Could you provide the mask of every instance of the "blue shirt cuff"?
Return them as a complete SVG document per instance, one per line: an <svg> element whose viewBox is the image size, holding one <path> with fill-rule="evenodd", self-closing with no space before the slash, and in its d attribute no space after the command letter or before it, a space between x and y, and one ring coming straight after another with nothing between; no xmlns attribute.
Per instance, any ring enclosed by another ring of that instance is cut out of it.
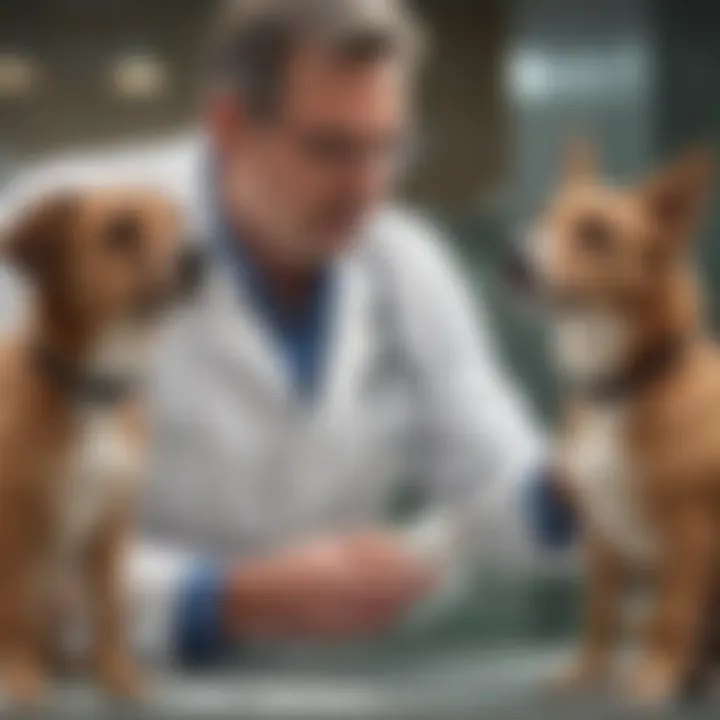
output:
<svg viewBox="0 0 720 720"><path fill-rule="evenodd" d="M221 614L225 572L221 565L213 562L201 562L194 566L181 587L176 616L176 658L182 667L206 667L216 665L228 655L230 644L223 631Z"/></svg>
<svg viewBox="0 0 720 720"><path fill-rule="evenodd" d="M552 472L545 467L531 478L527 488L525 507L528 522L536 541L545 548L553 550L563 549L571 544L577 536L577 521L573 509L558 490Z"/></svg>

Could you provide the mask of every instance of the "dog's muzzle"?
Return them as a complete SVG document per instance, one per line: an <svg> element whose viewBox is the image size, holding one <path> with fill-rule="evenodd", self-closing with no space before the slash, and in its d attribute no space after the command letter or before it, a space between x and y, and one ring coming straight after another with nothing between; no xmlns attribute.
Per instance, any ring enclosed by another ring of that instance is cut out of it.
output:
<svg viewBox="0 0 720 720"><path fill-rule="evenodd" d="M181 304L192 301L200 291L205 275L206 264L204 255L198 246L189 244L184 246L178 252L173 262L172 270L164 282L150 282L140 291L133 304L133 313L138 319L152 321L164 313Z"/></svg>

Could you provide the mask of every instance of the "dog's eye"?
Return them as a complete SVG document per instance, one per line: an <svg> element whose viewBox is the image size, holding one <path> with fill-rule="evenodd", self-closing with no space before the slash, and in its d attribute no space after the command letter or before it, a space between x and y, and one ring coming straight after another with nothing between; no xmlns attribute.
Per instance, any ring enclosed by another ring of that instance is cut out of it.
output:
<svg viewBox="0 0 720 720"><path fill-rule="evenodd" d="M612 241L612 231L608 224L602 218L591 216L580 219L576 225L575 232L576 238L583 248L596 253L609 251Z"/></svg>
<svg viewBox="0 0 720 720"><path fill-rule="evenodd" d="M139 221L133 216L125 215L114 218L107 226L104 233L104 239L107 247L113 251L134 252L139 249L141 242L141 229Z"/></svg>

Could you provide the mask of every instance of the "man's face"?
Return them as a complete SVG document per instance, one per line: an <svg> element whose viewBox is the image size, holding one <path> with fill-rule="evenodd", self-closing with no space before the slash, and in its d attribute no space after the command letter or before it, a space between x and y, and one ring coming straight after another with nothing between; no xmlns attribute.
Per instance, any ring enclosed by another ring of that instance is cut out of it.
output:
<svg viewBox="0 0 720 720"><path fill-rule="evenodd" d="M366 214L389 194L393 185L405 129L407 108L406 79L400 64L391 60L356 62L339 59L323 49L309 48L299 52L290 64L276 112L269 118L257 119L247 116L237 103L228 109L229 116L221 148L228 169L226 190L231 202L238 201L249 222L266 242L273 242L291 264L314 263L343 249Z"/></svg>

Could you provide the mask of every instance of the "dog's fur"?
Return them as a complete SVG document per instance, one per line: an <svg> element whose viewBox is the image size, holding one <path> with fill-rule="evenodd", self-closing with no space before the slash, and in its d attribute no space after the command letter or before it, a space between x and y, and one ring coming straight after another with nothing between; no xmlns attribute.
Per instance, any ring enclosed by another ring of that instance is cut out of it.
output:
<svg viewBox="0 0 720 720"><path fill-rule="evenodd" d="M697 288L687 248L711 185L712 159L706 151L696 150L635 188L609 188L597 179L593 151L584 143L573 143L567 154L562 186L535 224L527 270L532 285L551 307L555 356L567 387L566 419L557 454L557 472L562 489L581 515L587 560L586 622L579 658L560 684L583 687L604 676L618 635L621 600L632 576L650 579L654 590L643 656L628 686L632 697L646 702L670 699L681 690L698 661L718 568L720 544L720 354L702 328ZM640 359L667 341L677 343L676 354L643 382L616 397L598 398L590 390L596 383L624 375Z"/></svg>
<svg viewBox="0 0 720 720"><path fill-rule="evenodd" d="M45 650L59 596L67 580L79 581L92 623L92 660L99 679L115 694L132 695L138 691L138 677L124 641L120 566L132 508L133 487L143 463L142 393L133 393L109 404L85 402L45 370L34 354L40 348L76 371L140 381L148 369L148 343L161 312L176 297L180 260L180 218L167 199L144 190L113 188L54 194L21 211L2 233L2 255L25 274L32 292L28 314L19 330L4 340L0 349L0 575L3 587L0 597L0 669L11 698L23 702L35 701L42 692L47 671Z"/></svg>

